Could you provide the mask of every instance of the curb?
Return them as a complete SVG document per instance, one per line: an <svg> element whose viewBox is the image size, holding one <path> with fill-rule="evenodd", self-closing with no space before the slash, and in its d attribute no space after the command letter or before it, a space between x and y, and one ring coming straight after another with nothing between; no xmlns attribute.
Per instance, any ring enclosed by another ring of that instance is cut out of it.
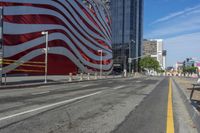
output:
<svg viewBox="0 0 200 133"><path fill-rule="evenodd" d="M200 133L200 114L196 109L193 105L192 107L192 104L189 98L187 98L187 97L181 88L173 78L173 81L175 85L178 89L178 90L181 95L181 97L183 100L188 112L189 112L189 114L193 121L199 133Z"/></svg>
<svg viewBox="0 0 200 133"><path fill-rule="evenodd" d="M74 83L85 82L89 82L101 80L114 79L118 79L123 78L125 77L115 77L117 78L112 78L98 79L84 80L80 81L82 80L75 80L70 82L68 81L58 82L54 82L42 83L44 82L29 84L24 84L14 85L0 86L0 90L11 89L18 89L29 88L38 87L52 85L56 85L67 84ZM129 78L131 77L126 77Z"/></svg>

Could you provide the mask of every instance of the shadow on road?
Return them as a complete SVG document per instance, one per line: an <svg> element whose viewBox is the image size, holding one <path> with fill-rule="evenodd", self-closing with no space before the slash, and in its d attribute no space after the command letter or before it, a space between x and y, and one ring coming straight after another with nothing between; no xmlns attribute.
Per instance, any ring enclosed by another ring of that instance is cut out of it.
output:
<svg viewBox="0 0 200 133"><path fill-rule="evenodd" d="M200 92L200 88L199 87L198 88L195 88L195 89L194 88L187 88L187 90L189 90L192 91L194 89L194 92L193 93L197 92L198 94L195 96L195 98L194 98L191 96L191 99L190 100L191 100L191 103L200 112L200 95L199 94L200 94L199 92ZM190 94L193 95L193 94ZM192 92L191 92L192 93Z"/></svg>
<svg viewBox="0 0 200 133"><path fill-rule="evenodd" d="M192 99L191 102L191 103L200 113L200 100L196 100Z"/></svg>

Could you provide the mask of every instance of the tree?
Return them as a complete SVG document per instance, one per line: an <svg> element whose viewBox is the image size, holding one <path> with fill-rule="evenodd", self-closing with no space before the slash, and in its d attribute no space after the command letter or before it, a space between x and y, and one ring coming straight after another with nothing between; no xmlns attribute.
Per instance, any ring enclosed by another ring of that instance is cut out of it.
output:
<svg viewBox="0 0 200 133"><path fill-rule="evenodd" d="M197 67L191 66L187 66L189 67L184 67L183 70L184 75L186 73L192 74L193 73L197 73Z"/></svg>
<svg viewBox="0 0 200 133"><path fill-rule="evenodd" d="M139 63L140 67L143 69L144 69L148 70L149 74L151 70L153 70L157 72L159 72L161 70L160 67L159 63L156 59L149 56L142 58Z"/></svg>

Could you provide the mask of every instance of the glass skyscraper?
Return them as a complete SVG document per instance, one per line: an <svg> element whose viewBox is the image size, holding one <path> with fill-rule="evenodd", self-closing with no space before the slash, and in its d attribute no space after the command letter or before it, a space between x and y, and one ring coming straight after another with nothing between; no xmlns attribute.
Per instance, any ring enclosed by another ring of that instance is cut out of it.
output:
<svg viewBox="0 0 200 133"><path fill-rule="evenodd" d="M112 43L114 59L114 70L117 71L123 71L123 70L128 68L128 60L129 56L133 59L131 66L131 70L137 71L138 70L137 63L137 59L134 59L139 57L140 57L142 53L142 49L143 31L143 0L111 0L110 6L112 21ZM129 51L130 51L130 55L129 55Z"/></svg>

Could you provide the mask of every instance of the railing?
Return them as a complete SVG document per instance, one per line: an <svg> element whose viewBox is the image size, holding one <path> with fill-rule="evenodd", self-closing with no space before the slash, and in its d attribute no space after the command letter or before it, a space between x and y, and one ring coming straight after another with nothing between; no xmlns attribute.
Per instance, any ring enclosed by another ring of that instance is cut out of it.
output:
<svg viewBox="0 0 200 133"><path fill-rule="evenodd" d="M31 72L40 73L45 71L43 70L36 70L30 69L32 70L28 69L18 69L20 66L28 67L37 68L45 68L45 64L44 62L28 61L24 62L26 61L13 60L9 59L3 59L3 62L1 59L0 63L3 65L2 69L4 70L7 68L3 68L7 66L4 65L9 65L14 64L18 66L18 68L16 69L11 70L9 71L18 72Z"/></svg>
<svg viewBox="0 0 200 133"><path fill-rule="evenodd" d="M1 58L0 63L1 67L2 65L0 72L1 70L1 81L0 81L2 85L2 78L4 74L4 83L6 86L7 82L7 71L14 72L28 73L44 73L45 64L44 62L28 61L10 60L12 59L4 59L2 60ZM9 69L5 67L10 65L13 64L17 66L17 68L12 70L7 70ZM21 65L23 67L27 67L27 69L21 68L20 69ZM40 68L40 70L38 70L36 69ZM36 70L33 69L35 68Z"/></svg>

